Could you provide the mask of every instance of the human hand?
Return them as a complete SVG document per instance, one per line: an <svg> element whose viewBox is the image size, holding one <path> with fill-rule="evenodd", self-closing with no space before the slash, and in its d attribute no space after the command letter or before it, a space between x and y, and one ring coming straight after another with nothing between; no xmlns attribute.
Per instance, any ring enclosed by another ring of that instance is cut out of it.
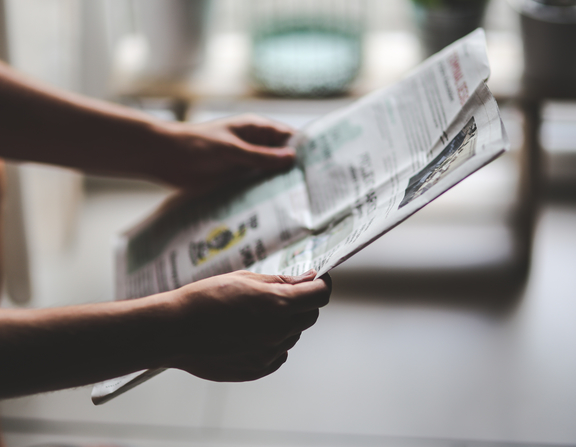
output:
<svg viewBox="0 0 576 447"><path fill-rule="evenodd" d="M181 369L199 377L216 381L245 381L258 379L277 370L287 359L287 352L295 345L303 331L316 323L320 308L328 303L331 290L331 281L328 274L313 282L316 273L312 271L297 277L258 274L241 271L210 278L190 284L179 289L173 302L176 306L179 329L171 341L177 353L168 366Z"/></svg>
<svg viewBox="0 0 576 447"><path fill-rule="evenodd" d="M165 123L160 128L166 142L166 147L171 148L165 157L158 157L153 164L154 174L160 181L201 194L244 178L288 168L295 162L295 149L285 146L295 131L286 125L255 115L246 114L199 124Z"/></svg>

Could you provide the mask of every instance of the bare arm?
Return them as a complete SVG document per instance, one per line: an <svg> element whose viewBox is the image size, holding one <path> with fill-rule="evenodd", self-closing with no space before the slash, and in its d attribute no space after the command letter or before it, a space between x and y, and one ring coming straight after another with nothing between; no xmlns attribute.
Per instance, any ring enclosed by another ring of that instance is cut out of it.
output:
<svg viewBox="0 0 576 447"><path fill-rule="evenodd" d="M293 131L287 126L254 116L244 116L197 125L165 122L128 108L78 95L47 86L27 78L0 62L0 157L17 160L51 163L100 174L145 178L202 193L217 186L232 182L253 171L273 171L289 167L294 161L294 150L284 146Z"/></svg>
<svg viewBox="0 0 576 447"><path fill-rule="evenodd" d="M240 381L253 380L273 372L285 362L288 352L299 339L301 332L314 324L318 316L318 308L328 303L331 288L329 277L313 282L314 272L297 277L268 276L244 272L234 272L193 283L174 291L134 300L50 309L26 310L0 309L0 398L4 398L89 384L143 369L165 367L178 368L205 379L220 381Z"/></svg>

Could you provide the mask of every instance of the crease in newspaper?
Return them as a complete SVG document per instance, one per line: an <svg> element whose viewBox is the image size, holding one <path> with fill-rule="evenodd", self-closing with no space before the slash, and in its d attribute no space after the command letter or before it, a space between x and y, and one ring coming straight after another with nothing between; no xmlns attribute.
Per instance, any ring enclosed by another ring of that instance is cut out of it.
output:
<svg viewBox="0 0 576 447"><path fill-rule="evenodd" d="M345 244L337 251L332 256L318 273L318 277L338 265L387 232L431 201L498 156L509 148L509 141L499 116L498 107L487 86L483 83L471 100L470 107L460 115L448 131L454 138L445 146L441 141L433 152L437 155L430 163L410 177L402 195L402 199L395 212L389 215L378 212L374 222L364 228L365 235L359 235L354 241L353 245Z"/></svg>

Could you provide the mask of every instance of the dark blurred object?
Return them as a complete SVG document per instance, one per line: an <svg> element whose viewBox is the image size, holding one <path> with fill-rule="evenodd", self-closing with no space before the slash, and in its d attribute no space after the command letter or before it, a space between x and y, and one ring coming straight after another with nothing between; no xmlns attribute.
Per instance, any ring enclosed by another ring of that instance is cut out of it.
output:
<svg viewBox="0 0 576 447"><path fill-rule="evenodd" d="M252 60L252 77L258 90L280 96L299 97L324 97L344 93L358 74L362 59L362 42L364 23L365 1L343 0L320 0L315 2L298 0L253 0L251 4Z"/></svg>
<svg viewBox="0 0 576 447"><path fill-rule="evenodd" d="M419 35L422 44L424 57L428 57L481 26L484 16L488 0L413 0L415 17Z"/></svg>
<svg viewBox="0 0 576 447"><path fill-rule="evenodd" d="M576 97L576 0L518 0L515 5L520 14L525 63L524 86L525 94L530 97L539 98L546 97L559 98Z"/></svg>
<svg viewBox="0 0 576 447"><path fill-rule="evenodd" d="M546 198L566 202L576 202L576 101L556 100L554 101L547 101L543 104L541 116L542 122L540 132L540 142L543 153L543 169L546 191Z"/></svg>

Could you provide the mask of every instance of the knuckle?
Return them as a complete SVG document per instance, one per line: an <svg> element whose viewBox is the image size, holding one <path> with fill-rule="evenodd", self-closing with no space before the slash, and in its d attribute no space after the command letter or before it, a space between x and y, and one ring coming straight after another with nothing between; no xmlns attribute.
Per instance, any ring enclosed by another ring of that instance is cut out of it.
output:
<svg viewBox="0 0 576 447"><path fill-rule="evenodd" d="M284 315L288 314L290 309L292 308L291 302L288 298L284 297L281 297L276 299L276 309L279 314Z"/></svg>
<svg viewBox="0 0 576 447"><path fill-rule="evenodd" d="M275 312L281 314L285 313L285 311L289 309L291 303L289 297L284 294L283 291L275 287L269 287L267 293L268 299L271 305Z"/></svg>
<svg viewBox="0 0 576 447"><path fill-rule="evenodd" d="M291 284L290 279L288 276L284 275L273 275L276 283L285 284Z"/></svg>
<svg viewBox="0 0 576 447"><path fill-rule="evenodd" d="M242 270L239 271L235 271L224 275L222 275L222 277L227 279L231 282L233 283L235 282L242 281L249 276L246 274L249 272Z"/></svg>

